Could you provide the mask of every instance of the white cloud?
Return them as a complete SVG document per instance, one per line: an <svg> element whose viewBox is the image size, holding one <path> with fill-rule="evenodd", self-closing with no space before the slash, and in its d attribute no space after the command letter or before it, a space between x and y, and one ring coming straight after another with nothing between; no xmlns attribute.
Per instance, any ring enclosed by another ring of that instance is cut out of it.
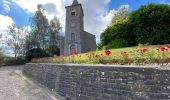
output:
<svg viewBox="0 0 170 100"><path fill-rule="evenodd" d="M3 4L2 6L5 12L8 13L10 10L10 8L8 4Z"/></svg>
<svg viewBox="0 0 170 100"><path fill-rule="evenodd" d="M99 37L101 32L108 26L111 21L111 19L116 11L114 9L109 11L107 8L109 3L112 0L78 0L82 5L84 11L85 17L84 24L85 22L85 30L91 33L96 35L97 39L97 41L99 41ZM30 13L34 13L35 12L37 8L37 4L42 4L46 10L46 12L45 13L48 19L52 19L55 14L60 20L64 31L65 27L65 6L71 5L73 1L74 0L11 0L16 3L21 7Z"/></svg>
<svg viewBox="0 0 170 100"><path fill-rule="evenodd" d="M15 22L13 20L11 17L3 15L0 14L0 32L4 31L8 28L6 27L10 25Z"/></svg>
<svg viewBox="0 0 170 100"><path fill-rule="evenodd" d="M1 5L2 7L4 12L7 13L10 11L10 6L9 6L11 3L5 0L3 0Z"/></svg>
<svg viewBox="0 0 170 100"><path fill-rule="evenodd" d="M11 4L9 1L3 0L2 3L9 4Z"/></svg>
<svg viewBox="0 0 170 100"><path fill-rule="evenodd" d="M2 40L4 40L8 36L6 35L7 29L8 26L10 26L11 24L14 23L13 19L10 17L9 16L5 16L0 14L0 35L1 35L0 41L2 42ZM1 43L0 44L1 44Z"/></svg>
<svg viewBox="0 0 170 100"><path fill-rule="evenodd" d="M31 31L31 27L29 26L24 26L24 29L28 31L29 33Z"/></svg>
<svg viewBox="0 0 170 100"><path fill-rule="evenodd" d="M161 4L165 4L165 1L163 0L160 1Z"/></svg>

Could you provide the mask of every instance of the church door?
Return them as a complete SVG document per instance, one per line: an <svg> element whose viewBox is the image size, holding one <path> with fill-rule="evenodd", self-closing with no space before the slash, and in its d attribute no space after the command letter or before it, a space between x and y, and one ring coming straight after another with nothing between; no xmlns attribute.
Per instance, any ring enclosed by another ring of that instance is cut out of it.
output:
<svg viewBox="0 0 170 100"><path fill-rule="evenodd" d="M70 54L72 55L77 53L77 49L76 45L71 45L70 48Z"/></svg>

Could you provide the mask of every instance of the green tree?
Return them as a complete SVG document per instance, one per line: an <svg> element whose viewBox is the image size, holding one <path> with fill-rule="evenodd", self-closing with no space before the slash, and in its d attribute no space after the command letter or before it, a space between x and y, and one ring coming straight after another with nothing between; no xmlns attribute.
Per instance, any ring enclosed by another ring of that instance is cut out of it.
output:
<svg viewBox="0 0 170 100"><path fill-rule="evenodd" d="M49 32L48 30L49 34L49 45L54 45L59 46L59 32L61 29L61 25L59 20L56 16L50 21L49 28Z"/></svg>
<svg viewBox="0 0 170 100"><path fill-rule="evenodd" d="M114 15L112 19L112 23L113 23L117 20L119 19L126 18L129 16L130 12L129 11L129 7L125 5L124 5L119 8L119 9Z"/></svg>
<svg viewBox="0 0 170 100"><path fill-rule="evenodd" d="M130 22L133 26L133 30L132 33L135 34L136 39L137 43L144 44L155 44L153 45L161 44L165 44L170 43L170 19L169 21L170 15L170 6L165 4L150 4L146 6L141 6L138 10L133 12L130 17L129 20L129 24Z"/></svg>
<svg viewBox="0 0 170 100"><path fill-rule="evenodd" d="M40 47L39 42L36 37L36 33L35 35L34 32L29 32L29 34L26 38L26 42L25 47L26 47L26 51L28 51L34 48Z"/></svg>
<svg viewBox="0 0 170 100"><path fill-rule="evenodd" d="M8 34L8 36L5 40L4 38L4 42L6 45L7 46L13 49L14 51L15 59L19 56L20 56L24 55L25 51L25 46L26 36L28 32L27 30L22 27L19 27L14 24L10 25L12 26L8 26L7 36Z"/></svg>
<svg viewBox="0 0 170 100"><path fill-rule="evenodd" d="M108 27L105 30L101 35L101 42L102 46L106 46L108 48L118 48L123 47L132 46L136 44L135 41L134 35L131 32L132 28L130 24L129 22L128 24L128 18L120 18L118 19Z"/></svg>
<svg viewBox="0 0 170 100"><path fill-rule="evenodd" d="M153 45L162 44L169 44L170 42L170 19L169 21L170 15L170 6L165 4L150 4L146 6L142 6L137 10L133 12L128 16L130 17L116 17L109 27L107 27L101 35L101 40L102 46L105 46L111 48L115 48L122 47L131 46L139 44L149 44Z"/></svg>
<svg viewBox="0 0 170 100"><path fill-rule="evenodd" d="M121 6L119 9L114 15L112 19L112 21L110 25L110 26L107 27L101 35L101 47L106 46L106 48L116 48L130 46L135 44L135 40L132 38L134 38L133 34L130 33L130 31L132 28L130 27L130 23L128 23L128 18L130 14L129 9L129 7L127 6Z"/></svg>
<svg viewBox="0 0 170 100"><path fill-rule="evenodd" d="M37 5L37 6L37 11L36 11L34 16L31 20L32 24L32 28L33 36L34 36L36 40L35 39L36 43L35 41L36 44L34 45L38 48L42 47L44 50L47 43L47 38L46 38L48 35L48 27L49 25L48 20L45 15L44 12L43 6L41 4Z"/></svg>
<svg viewBox="0 0 170 100"><path fill-rule="evenodd" d="M60 45L60 37L59 32L61 29L61 27L59 19L55 16L50 22L48 30L49 34L49 43L47 47L46 48L47 51L52 55L59 55L60 53L59 47Z"/></svg>

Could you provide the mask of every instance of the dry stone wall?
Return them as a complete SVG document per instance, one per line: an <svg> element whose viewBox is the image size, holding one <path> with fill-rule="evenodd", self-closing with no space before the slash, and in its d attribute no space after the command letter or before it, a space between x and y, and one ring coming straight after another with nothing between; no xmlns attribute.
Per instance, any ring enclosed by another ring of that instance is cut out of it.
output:
<svg viewBox="0 0 170 100"><path fill-rule="evenodd" d="M120 66L90 65L67 65L45 64L30 64L32 63L24 65L23 74L32 79L54 91L58 94L68 99L69 100L170 100L170 69L162 69L154 67L155 68L135 67Z"/></svg>

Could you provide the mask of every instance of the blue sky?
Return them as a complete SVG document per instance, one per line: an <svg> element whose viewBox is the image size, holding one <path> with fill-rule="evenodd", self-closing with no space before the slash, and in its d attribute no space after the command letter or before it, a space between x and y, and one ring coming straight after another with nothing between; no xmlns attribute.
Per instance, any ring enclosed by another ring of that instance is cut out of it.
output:
<svg viewBox="0 0 170 100"><path fill-rule="evenodd" d="M125 5L126 4L130 5L130 9L132 10L136 10L137 9L142 5L146 5L150 3L159 3L157 4L162 3L170 3L170 0L111 0L110 5L109 3L110 9L117 9L121 6L119 5Z"/></svg>

